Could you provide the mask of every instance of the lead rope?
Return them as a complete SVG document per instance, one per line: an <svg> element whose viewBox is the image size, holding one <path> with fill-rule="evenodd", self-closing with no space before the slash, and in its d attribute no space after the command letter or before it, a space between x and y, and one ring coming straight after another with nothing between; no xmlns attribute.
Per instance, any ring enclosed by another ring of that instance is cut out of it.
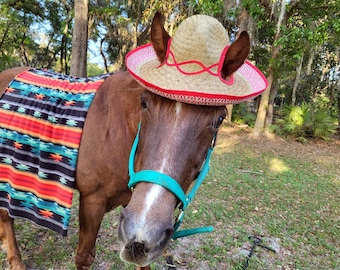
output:
<svg viewBox="0 0 340 270"><path fill-rule="evenodd" d="M249 265L249 262L254 252L256 247L258 246L274 253L276 253L277 252L273 249L269 247L262 244L262 239L260 237L254 236L249 236L248 239L253 241L253 244L248 256L247 257L246 261L243 267L243 270L247 269Z"/></svg>
<svg viewBox="0 0 340 270"><path fill-rule="evenodd" d="M248 239L253 241L253 244L245 263L242 269L245 270L248 268L250 259L254 253L257 246L272 252L275 253L277 252L273 249L269 247L262 244L262 240L260 237L254 236L249 236ZM166 265L168 270L176 270L176 266L174 263L172 255L168 254L166 256Z"/></svg>
<svg viewBox="0 0 340 270"><path fill-rule="evenodd" d="M174 240L186 236L192 235L192 234L212 232L214 228L211 226L201 228L197 228L185 230L177 231L183 219L184 215L184 209L179 208L179 213L176 219L174 226L174 234L172 238ZM204 161L204 164L196 179L194 180L195 184L193 188L190 192L188 196L191 203L191 201L205 177L208 172L210 164ZM176 270L176 266L174 262L173 257L170 253L165 255L166 265L168 270ZM216 140L217 134L215 133L206 157L206 161L210 161L210 157L216 144Z"/></svg>
<svg viewBox="0 0 340 270"><path fill-rule="evenodd" d="M167 255L166 258L166 265L168 268L168 270L176 270L176 265L174 263L172 255Z"/></svg>
<svg viewBox="0 0 340 270"><path fill-rule="evenodd" d="M197 177L194 181L194 185L186 197L188 204L190 203L196 194L199 188L203 182L210 168L210 158L214 149L216 142L217 133L215 133L212 140L211 144L209 148L203 165ZM179 212L174 225L174 233L172 239L175 240L179 238L195 234L212 232L214 230L213 226L202 227L178 231L184 217L184 210L186 209L187 205L180 204L179 208Z"/></svg>

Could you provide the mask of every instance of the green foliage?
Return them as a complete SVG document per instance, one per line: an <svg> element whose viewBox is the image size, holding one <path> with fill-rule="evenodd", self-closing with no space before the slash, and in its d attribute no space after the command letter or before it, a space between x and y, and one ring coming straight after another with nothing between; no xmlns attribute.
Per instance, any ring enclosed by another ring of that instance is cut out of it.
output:
<svg viewBox="0 0 340 270"><path fill-rule="evenodd" d="M328 111L324 109L320 109L315 111L314 112L310 120L310 125L312 128L313 134L315 138L327 139L328 138L333 134L336 132L336 127L334 123L335 122L329 115Z"/></svg>
<svg viewBox="0 0 340 270"><path fill-rule="evenodd" d="M70 54L71 38L71 26L73 1L65 1L62 3L47 0L41 1L33 0L17 1L5 0L0 3L0 71L15 66L23 65L41 68L42 67L50 68L55 66L57 59L68 60ZM66 71L63 66L58 71Z"/></svg>
<svg viewBox="0 0 340 270"><path fill-rule="evenodd" d="M104 69L98 66L97 64L89 63L87 67L87 75L88 77L97 76L102 74L105 73Z"/></svg>
<svg viewBox="0 0 340 270"><path fill-rule="evenodd" d="M330 116L328 110L321 108L314 109L311 105L307 104L303 104L300 106L287 106L283 108L282 113L282 118L276 120L274 125L271 127L274 132L281 135L289 135L298 138L300 141L305 142L304 138L329 139L336 131L336 125L333 123L335 122Z"/></svg>
<svg viewBox="0 0 340 270"><path fill-rule="evenodd" d="M235 104L233 107L232 118L232 122L239 124L246 124L251 127L253 127L255 123L256 117L255 113L250 110L248 103L242 103L238 104Z"/></svg>
<svg viewBox="0 0 340 270"><path fill-rule="evenodd" d="M220 0L216 1L217 0L191 0L190 3L190 4L195 11L195 13L202 14L210 15L211 16L215 16L223 12L224 1Z"/></svg>
<svg viewBox="0 0 340 270"><path fill-rule="evenodd" d="M106 70L124 69L125 54L137 46L149 42L150 25L155 11L158 10L164 15L165 29L173 36L179 23L192 14L204 14L216 17L228 30L232 41L236 37L241 25L245 26L250 33L252 46L249 58L262 71L273 71L274 81L278 81L278 92L286 97L285 101L288 105L292 99L292 87L296 78L298 85L294 97L296 105L305 102L315 103L314 99L317 94L324 95L323 102L333 118L339 115L336 98L339 60L340 32L340 7L337 1L304 0L298 1L286 1L285 15L281 25L277 25L281 10L281 1L260 1L248 0L238 1L208 0L142 1L120 0L89 0L89 40L97 42ZM0 71L14 66L25 65L50 68L67 74L71 50L74 10L74 0L66 1L44 0L24 0L20 1L2 0L0 4ZM233 115L236 122L252 125L254 114L247 112ZM295 77L297 68L302 59L302 68L300 78ZM273 58L272 50L273 46L278 48Z"/></svg>
<svg viewBox="0 0 340 270"><path fill-rule="evenodd" d="M261 5L259 1L247 0L243 0L242 2L242 6L246 9L255 20L256 21L263 19L265 14L265 9L263 5Z"/></svg>

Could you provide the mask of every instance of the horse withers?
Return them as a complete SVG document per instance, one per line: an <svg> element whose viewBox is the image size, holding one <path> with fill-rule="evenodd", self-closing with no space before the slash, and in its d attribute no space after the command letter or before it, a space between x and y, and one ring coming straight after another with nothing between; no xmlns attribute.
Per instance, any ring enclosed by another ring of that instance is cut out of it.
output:
<svg viewBox="0 0 340 270"><path fill-rule="evenodd" d="M218 103L211 105L204 100L203 104L192 102L192 94L189 101L166 96L170 93L157 94L143 78L130 70L134 76L126 72L117 73L107 78L99 88L88 111L80 143L76 171L75 187L79 190L79 241L75 258L77 269L89 269L95 258L95 244L98 231L105 213L121 205L126 207L122 210L118 232L121 249L120 256L125 261L133 263L143 269L149 269L149 264L162 254L168 245L174 231L173 225L174 211L179 199L171 192L158 184L147 182L139 182L132 191L128 188L129 176L128 167L130 151L140 123L141 126L138 145L133 166L136 171L151 170L169 176L177 181L181 188L186 191L200 170L213 139L226 115L225 105ZM237 69L242 66L249 51L249 36L244 32L228 49L221 60L217 59L219 79L228 81ZM10 268L18 270L25 269L15 237L12 219L5 210L0 210L0 237L6 250ZM153 21L151 31L151 42L160 68L169 58L170 37L164 30L160 14L158 12ZM16 68L0 73L0 87L2 94L15 76L28 68ZM177 84L178 77L169 77L168 84ZM184 67L177 63L175 69L182 72ZM212 73L205 66L203 73ZM194 71L195 75L201 76L201 72ZM198 40L206 37L193 36ZM204 80L196 86L204 85ZM197 66L197 60L191 64ZM184 91L180 93L186 99ZM198 67L202 69L202 63ZM161 87L156 90L161 91Z"/></svg>

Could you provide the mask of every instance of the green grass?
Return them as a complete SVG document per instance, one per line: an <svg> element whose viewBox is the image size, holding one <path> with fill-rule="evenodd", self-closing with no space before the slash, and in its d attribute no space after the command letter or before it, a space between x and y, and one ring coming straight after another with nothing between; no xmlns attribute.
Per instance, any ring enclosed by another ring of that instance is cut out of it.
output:
<svg viewBox="0 0 340 270"><path fill-rule="evenodd" d="M211 233L188 237L172 242L168 252L173 255L178 269L242 269L252 244L248 237L254 235L261 237L265 245L276 249L276 254L257 247L247 269L340 269L340 166L340 144L303 145L293 142L284 141L280 138L255 140L243 132L228 131L221 134L211 162L212 166L206 180L186 212L181 229L213 225L216 229ZM64 238L44 229L37 228L26 221L19 220L16 225L18 239L23 252L23 259L29 269L74 269L74 253L77 243L77 217L75 204L68 237ZM119 260L117 229L119 210L115 210L106 215L100 231L97 243L97 256L93 269L135 269ZM153 265L153 269L166 269L164 258L160 258ZM0 268L5 266L5 257L2 253Z"/></svg>

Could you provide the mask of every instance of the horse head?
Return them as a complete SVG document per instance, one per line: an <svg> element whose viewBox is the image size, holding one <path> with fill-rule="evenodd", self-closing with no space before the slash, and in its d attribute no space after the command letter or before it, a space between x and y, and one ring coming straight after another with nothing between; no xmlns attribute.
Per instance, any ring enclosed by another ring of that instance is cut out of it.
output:
<svg viewBox="0 0 340 270"><path fill-rule="evenodd" d="M195 105L169 99L155 94L150 91L146 90L141 96L142 118L138 145L134 159L134 167L135 171L151 170L176 180L185 193L199 172L209 149L216 135L221 124L226 116L226 107L221 105L215 106ZM122 210L118 232L121 249L120 255L123 260L134 263L139 266L147 266L164 252L170 241L174 232L174 211L179 201L176 195L159 184L141 181L134 187L131 199L128 205ZM249 35L244 32L239 37L229 48L226 53L220 75L227 80L244 62L249 52ZM164 29L161 16L157 13L153 21L151 31L151 42L161 64L165 61L170 37Z"/></svg>

